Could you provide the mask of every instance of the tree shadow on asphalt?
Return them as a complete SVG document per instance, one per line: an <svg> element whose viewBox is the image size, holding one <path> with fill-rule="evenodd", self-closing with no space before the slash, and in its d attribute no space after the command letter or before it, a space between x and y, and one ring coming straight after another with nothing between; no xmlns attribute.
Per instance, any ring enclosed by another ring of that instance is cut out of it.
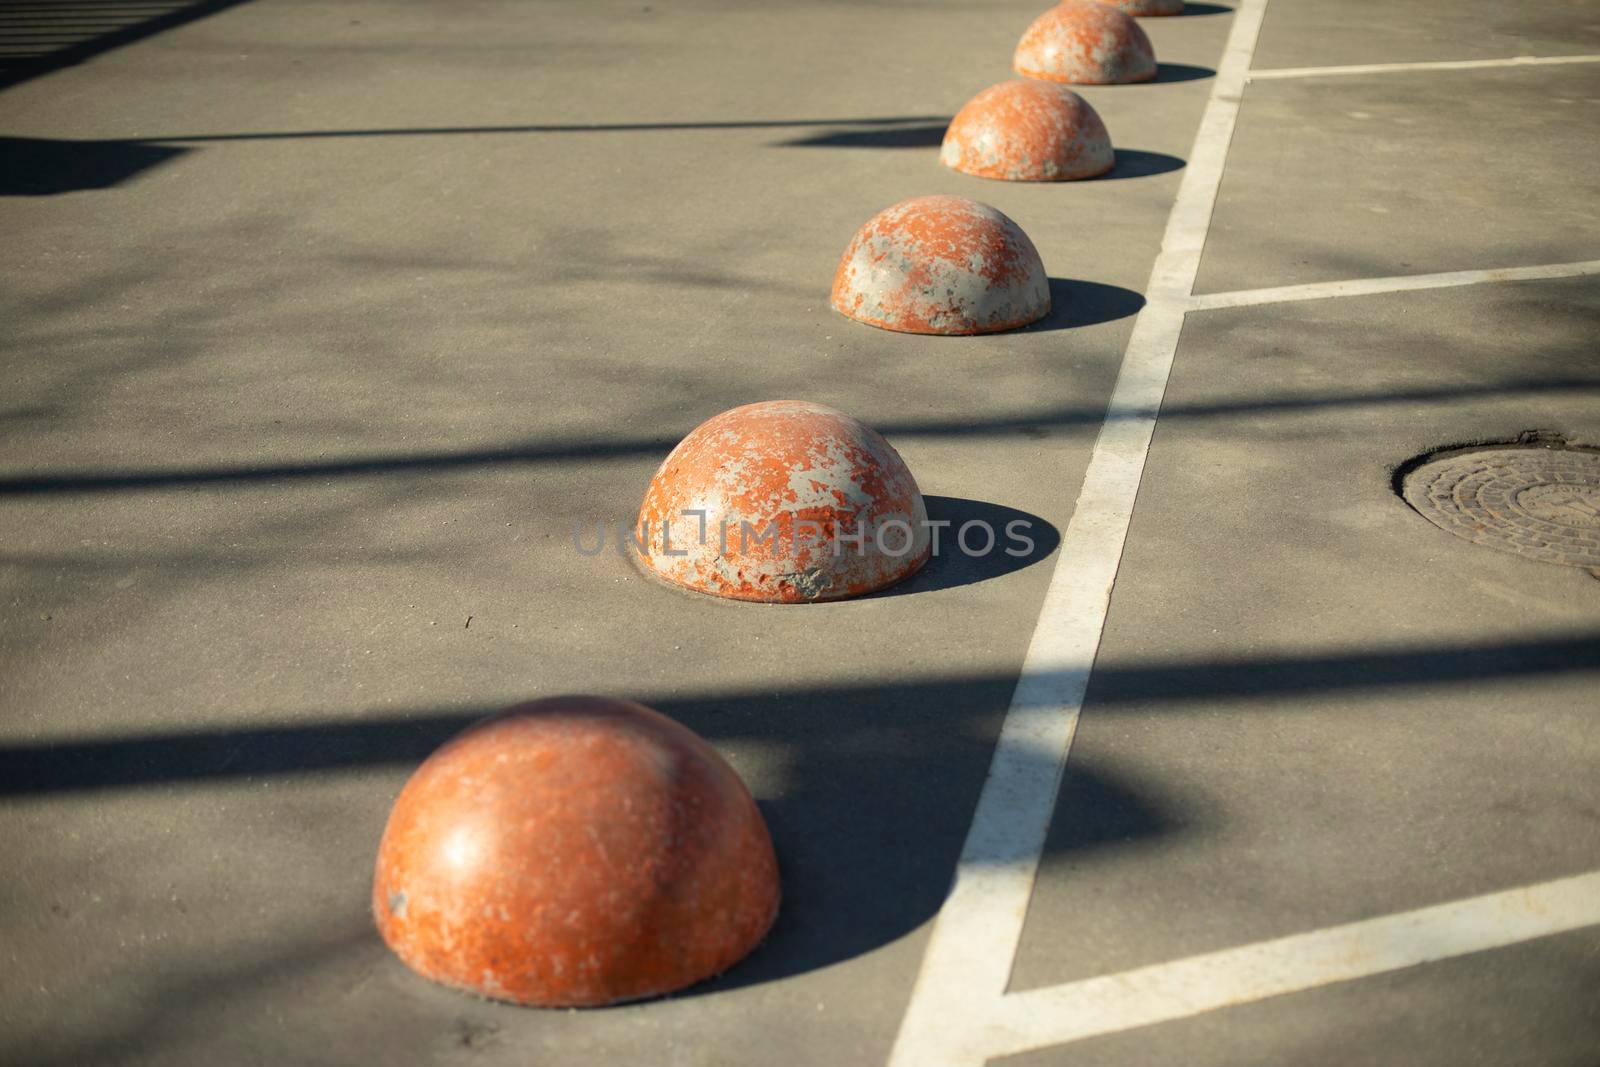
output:
<svg viewBox="0 0 1600 1067"><path fill-rule="evenodd" d="M0 744L0 797L16 798L415 764L459 731L496 710L486 707L452 712L402 712L387 718L305 721L238 729L174 731L104 738ZM1569 636L1493 643L1418 645L1379 650L1352 649L1315 655L1096 665L1087 701L1105 713L1157 702L1175 714L1193 703L1481 683L1495 680L1600 673L1600 630ZM1006 707L1017 676L1006 672L893 683L866 683L779 692L761 692L640 698L716 741L787 740L812 742L820 754L839 749L867 756L862 740L896 741L903 726L919 739L941 720L986 752L992 742L973 730L986 714L998 716ZM887 717L860 713L863 707L878 707ZM786 609L749 605L750 612ZM809 713L792 717L787 711L803 708Z"/></svg>
<svg viewBox="0 0 1600 1067"><path fill-rule="evenodd" d="M792 146L897 148L937 147L941 142L949 117L924 115L831 119L751 120L637 123L533 124L445 127L405 127L338 130L273 131L171 136L96 141L23 137L0 137L0 197L42 196L113 188L196 148L186 146L240 142L410 137L665 132L699 130L746 130L836 127L828 132L780 143Z"/></svg>
<svg viewBox="0 0 1600 1067"><path fill-rule="evenodd" d="M902 127L915 124L939 124L941 131L950 117L937 115L891 116L823 119L819 118L592 123L546 123L429 127L392 127L316 130L269 131L211 134L151 136L142 140L153 142L192 144L293 140L314 140L356 138L607 133L630 132L669 132L707 130L733 131L814 127Z"/></svg>
<svg viewBox="0 0 1600 1067"><path fill-rule="evenodd" d="M203 485L254 484L284 480L387 476L415 472L443 473L484 468L632 458L666 454L692 426L677 434L607 440L561 439L520 441L486 448L275 463L132 469L106 467L16 471L0 478L0 497L177 489ZM1423 402L1443 402L1475 398L1600 393L1600 378L1555 377L1546 379L1519 378L1468 385L1448 385L1363 392L1320 392L1238 401L1162 405L1162 420L1375 406L1393 407ZM1121 415L1099 406L998 413L966 419L876 420L873 428L887 437L918 436L957 438L993 436L1046 429L1094 426ZM1099 293L1088 303L1128 300L1129 289L1060 280L1069 296L1065 320L1084 326L1094 313L1070 310L1073 286L1086 285L1115 292ZM1035 329L1053 329L1054 313Z"/></svg>
<svg viewBox="0 0 1600 1067"><path fill-rule="evenodd" d="M296 136L315 137L403 136L463 132L533 132L723 128L757 128L814 125L818 122L672 124L571 127L514 127L450 130L327 131L302 134L221 135L213 138L77 140L0 136L0 197L34 197L114 188L195 150L185 143L218 140L276 139ZM883 149L938 148L942 143L948 119L926 124L901 125L912 120L890 119L837 120L829 125L853 126L775 143L780 146ZM1091 180L1104 181L1158 175L1182 168L1184 160L1163 153L1117 148L1114 170Z"/></svg>

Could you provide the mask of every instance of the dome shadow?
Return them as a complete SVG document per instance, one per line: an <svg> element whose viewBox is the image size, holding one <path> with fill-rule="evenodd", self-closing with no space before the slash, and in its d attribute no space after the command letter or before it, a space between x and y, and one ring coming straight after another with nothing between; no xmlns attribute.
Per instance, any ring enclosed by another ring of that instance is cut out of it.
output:
<svg viewBox="0 0 1600 1067"><path fill-rule="evenodd" d="M899 596L959 587L997 578L1036 564L1052 555L1060 543L1060 531L1048 521L1022 510L972 499L924 495L928 518L936 526L937 548L925 566L905 580L868 596L873 597Z"/></svg>
<svg viewBox="0 0 1600 1067"><path fill-rule="evenodd" d="M1138 292L1118 286L1078 279L1050 277L1051 311L1041 320L1022 328L1022 332L1037 332L1085 327L1118 320L1138 313L1145 305L1145 298Z"/></svg>

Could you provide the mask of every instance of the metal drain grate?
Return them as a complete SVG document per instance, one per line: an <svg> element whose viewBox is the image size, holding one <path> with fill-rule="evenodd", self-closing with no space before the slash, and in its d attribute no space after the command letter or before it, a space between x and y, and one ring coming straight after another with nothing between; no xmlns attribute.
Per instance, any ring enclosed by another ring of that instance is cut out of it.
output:
<svg viewBox="0 0 1600 1067"><path fill-rule="evenodd" d="M1600 567L1600 452L1556 448L1499 446L1455 452L1422 463L1403 477L1403 497L1415 510L1441 528L1473 542L1543 562L1594 569Z"/></svg>

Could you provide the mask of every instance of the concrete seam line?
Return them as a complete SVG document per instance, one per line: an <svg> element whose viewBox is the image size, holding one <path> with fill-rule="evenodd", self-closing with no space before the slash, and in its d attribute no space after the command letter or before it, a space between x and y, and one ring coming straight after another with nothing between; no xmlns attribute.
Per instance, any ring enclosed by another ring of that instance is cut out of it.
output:
<svg viewBox="0 0 1600 1067"><path fill-rule="evenodd" d="M1184 1018L1211 1011L1498 948L1600 924L1600 871L1318 930L1009 996L992 1019L989 1048L1005 1055Z"/></svg>
<svg viewBox="0 0 1600 1067"><path fill-rule="evenodd" d="M1600 54L1544 57L1527 56L1480 60L1418 62L1268 69L1251 71L1247 77L1248 81L1334 76L1348 76L1406 72L1450 71L1600 62Z"/></svg>
<svg viewBox="0 0 1600 1067"><path fill-rule="evenodd" d="M1052 813L1102 629L1154 427L1183 324L1267 0L1241 0L1150 279L1146 305L1138 315L1080 491L975 812L949 894L939 914L889 1062L892 1067L975 1067L991 1056L988 1023L1004 999Z"/></svg>
<svg viewBox="0 0 1600 1067"><path fill-rule="evenodd" d="M1313 300L1492 283L1567 278L1600 273L1600 259L1567 263L1356 279L1196 295L1189 299L1188 308L1191 312L1286 302Z"/></svg>

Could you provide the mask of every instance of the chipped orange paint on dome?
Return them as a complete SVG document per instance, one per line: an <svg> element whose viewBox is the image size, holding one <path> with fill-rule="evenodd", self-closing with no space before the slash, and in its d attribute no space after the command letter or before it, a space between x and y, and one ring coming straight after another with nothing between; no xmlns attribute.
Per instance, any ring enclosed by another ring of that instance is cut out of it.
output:
<svg viewBox="0 0 1600 1067"><path fill-rule="evenodd" d="M731 409L699 425L674 448L653 477L640 510L634 542L642 563L658 577L690 589L732 599L781 603L834 600L872 592L914 574L929 558L931 542L922 495L900 456L881 436L854 418L824 406L800 401L770 401Z"/></svg>
<svg viewBox="0 0 1600 1067"><path fill-rule="evenodd" d="M907 199L877 214L858 230L839 261L830 301L840 313L866 324L900 332L953 335L988 333L1019 327L1042 318L1051 309L1048 279L1036 247L1013 221L993 207L963 197L939 195Z"/></svg>
<svg viewBox="0 0 1600 1067"><path fill-rule="evenodd" d="M409 779L392 809L379 849L371 902L382 937L409 967L434 981L493 999L550 1007L596 1006L672 992L719 973L751 952L777 915L780 885L770 837L757 807L735 772L693 731L637 703L592 697L557 697L515 706L465 731L433 753Z"/></svg>
<svg viewBox="0 0 1600 1067"><path fill-rule="evenodd" d="M1111 84L1149 81L1157 77L1158 67L1150 40L1130 15L1108 3L1097 0L1066 0L1040 15L1023 34L1013 57L1013 69L1023 76L1073 84Z"/></svg>
<svg viewBox="0 0 1600 1067"><path fill-rule="evenodd" d="M1105 0L1127 13L1137 17L1159 17L1179 15L1184 11L1184 0Z"/></svg>
<svg viewBox="0 0 1600 1067"><path fill-rule="evenodd" d="M1115 161L1111 140L1100 116L1081 96L1060 84L1018 78L984 89L961 108L947 129L941 150L941 162L953 169L980 177L1019 181L1059 181L1089 178L1111 171Z"/></svg>

